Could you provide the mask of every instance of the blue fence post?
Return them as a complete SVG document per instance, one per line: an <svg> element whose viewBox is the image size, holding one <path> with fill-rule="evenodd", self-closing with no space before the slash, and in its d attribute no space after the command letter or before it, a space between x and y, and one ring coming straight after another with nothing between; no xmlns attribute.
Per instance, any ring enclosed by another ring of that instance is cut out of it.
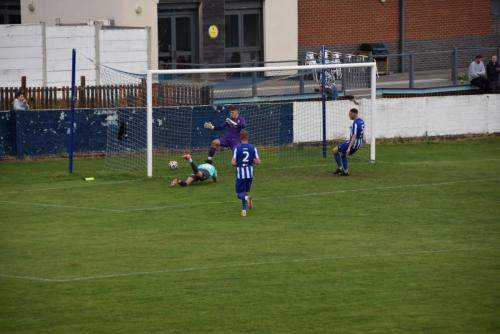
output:
<svg viewBox="0 0 500 334"><path fill-rule="evenodd" d="M409 56L409 88L414 88L415 85L414 80L415 82L415 77L414 58L414 53L410 53Z"/></svg>
<svg viewBox="0 0 500 334"><path fill-rule="evenodd" d="M257 74L256 72L252 72L251 74L252 82L252 97L256 97L258 96L257 87ZM256 63L254 59L252 62L252 67L255 67L256 65Z"/></svg>
<svg viewBox="0 0 500 334"><path fill-rule="evenodd" d="M72 48L72 67L71 90L71 106L70 115L69 138L69 174L73 174L73 169L74 147L74 134L75 102L75 88L76 66L76 50Z"/></svg>
<svg viewBox="0 0 500 334"><path fill-rule="evenodd" d="M327 151L326 132L326 80L325 75L326 77L326 72L324 68L321 70L321 74L322 80L321 79L322 97L322 152L323 158L326 158ZM323 66L326 62L325 60L326 56L326 52L324 44L321 49L322 61Z"/></svg>
<svg viewBox="0 0 500 334"><path fill-rule="evenodd" d="M457 84L457 50L456 46L453 47L452 56L452 70L451 77L453 85L454 86L458 85Z"/></svg>
<svg viewBox="0 0 500 334"><path fill-rule="evenodd" d="M302 73L300 73L299 80L299 94L303 95L305 91L304 80L304 74Z"/></svg>

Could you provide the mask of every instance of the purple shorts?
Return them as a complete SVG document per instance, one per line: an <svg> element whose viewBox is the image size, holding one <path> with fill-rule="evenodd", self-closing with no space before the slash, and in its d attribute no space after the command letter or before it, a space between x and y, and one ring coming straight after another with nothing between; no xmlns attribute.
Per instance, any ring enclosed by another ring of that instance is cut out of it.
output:
<svg viewBox="0 0 500 334"><path fill-rule="evenodd" d="M239 138L235 138L231 136L224 136L220 138L220 145L224 147L230 147L232 152L234 149L240 142Z"/></svg>

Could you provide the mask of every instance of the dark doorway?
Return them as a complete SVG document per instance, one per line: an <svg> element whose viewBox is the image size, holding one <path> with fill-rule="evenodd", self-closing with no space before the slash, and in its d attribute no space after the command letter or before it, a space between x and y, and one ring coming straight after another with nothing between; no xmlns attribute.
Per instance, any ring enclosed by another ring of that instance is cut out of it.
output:
<svg viewBox="0 0 500 334"><path fill-rule="evenodd" d="M0 24L21 24L20 4L20 0L2 0L0 3Z"/></svg>
<svg viewBox="0 0 500 334"><path fill-rule="evenodd" d="M235 63L241 63L242 66L246 67L254 65L262 66L263 54L263 41L262 5L261 1L238 1L235 0L226 2L225 19L225 59L226 63L234 63L230 66L235 66Z"/></svg>
<svg viewBox="0 0 500 334"><path fill-rule="evenodd" d="M197 62L197 49L198 43L197 39L198 33L197 12L193 11L189 11L177 12L178 11L166 12L161 11L158 15L158 38L159 60L159 69L187 68L191 68L189 64Z"/></svg>

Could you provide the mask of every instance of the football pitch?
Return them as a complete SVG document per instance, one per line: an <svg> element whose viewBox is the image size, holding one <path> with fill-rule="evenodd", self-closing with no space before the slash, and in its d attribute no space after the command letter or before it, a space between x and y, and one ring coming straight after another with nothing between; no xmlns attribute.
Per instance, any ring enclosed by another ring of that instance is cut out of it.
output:
<svg viewBox="0 0 500 334"><path fill-rule="evenodd" d="M228 153L215 156L219 165L220 183L207 182L187 188L172 188L167 185L173 176L188 175L188 165L179 159L180 170L160 169L158 175L151 179L102 172L103 159L77 159L75 175L68 177L66 160L0 161L0 333L347 333L500 333L500 136L465 140L377 145L377 163L369 164L362 154L350 163L351 177L335 177L333 159L300 159L300 152L294 152L296 159L274 160L262 154L263 164L257 167L252 191L255 207L247 217L239 217L240 203L234 194L234 172L229 166ZM95 181L85 182L83 177L95 176Z"/></svg>

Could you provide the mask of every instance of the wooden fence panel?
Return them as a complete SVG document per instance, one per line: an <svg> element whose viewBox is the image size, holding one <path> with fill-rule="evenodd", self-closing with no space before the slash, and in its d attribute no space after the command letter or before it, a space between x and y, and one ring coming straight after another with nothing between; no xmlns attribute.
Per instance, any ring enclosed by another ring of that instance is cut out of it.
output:
<svg viewBox="0 0 500 334"><path fill-rule="evenodd" d="M141 84L135 85L130 84L122 85L83 86L75 87L75 106L79 108L147 107L147 91L145 81ZM209 104L213 95L211 86L202 84L194 84L174 82L153 83L153 106L176 106ZM24 87L25 94L31 109L56 109L61 108L65 109L70 108L71 102L71 88L67 86L58 88L56 87ZM15 93L21 87L0 87L0 110L10 110L13 104Z"/></svg>

